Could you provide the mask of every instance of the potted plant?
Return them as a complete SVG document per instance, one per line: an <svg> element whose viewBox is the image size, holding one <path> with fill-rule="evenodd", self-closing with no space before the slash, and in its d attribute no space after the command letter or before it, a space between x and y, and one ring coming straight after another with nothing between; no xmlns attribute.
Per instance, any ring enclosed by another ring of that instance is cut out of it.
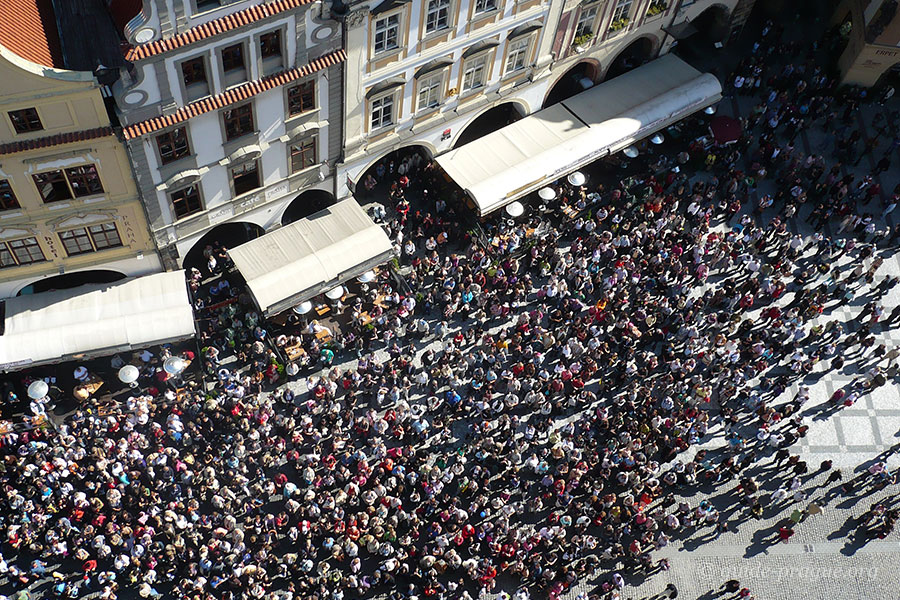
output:
<svg viewBox="0 0 900 600"><path fill-rule="evenodd" d="M611 32L615 32L623 30L627 27L629 23L629 19L626 17L624 17L619 19L615 20L610 24L609 31Z"/></svg>
<svg viewBox="0 0 900 600"><path fill-rule="evenodd" d="M575 37L573 41L572 46L576 52L583 52L589 44L593 37L593 33L585 33L585 34Z"/></svg>
<svg viewBox="0 0 900 600"><path fill-rule="evenodd" d="M661 14L667 10L668 6L667 2L660 0L655 0L649 5L647 12L647 17L652 17Z"/></svg>

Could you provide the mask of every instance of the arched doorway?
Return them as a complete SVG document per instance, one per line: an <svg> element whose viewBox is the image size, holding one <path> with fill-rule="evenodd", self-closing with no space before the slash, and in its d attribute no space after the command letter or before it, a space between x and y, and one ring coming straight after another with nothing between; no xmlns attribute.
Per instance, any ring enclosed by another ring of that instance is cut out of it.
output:
<svg viewBox="0 0 900 600"><path fill-rule="evenodd" d="M429 147L422 145L410 145L389 152L370 163L357 180L354 187L354 197L363 204L372 201L386 202L388 197L391 185L401 178L404 174L413 175L420 170L433 158L434 154Z"/></svg>
<svg viewBox="0 0 900 600"><path fill-rule="evenodd" d="M643 36L633 41L621 51L611 63L605 77L605 80L610 80L629 71L642 65L647 62L653 57L654 49L654 40L647 36Z"/></svg>
<svg viewBox="0 0 900 600"><path fill-rule="evenodd" d="M453 145L454 149L494 132L525 117L524 111L517 102L506 102L490 108L467 124L458 136Z"/></svg>
<svg viewBox="0 0 900 600"><path fill-rule="evenodd" d="M692 22L698 33L694 35L700 36L706 41L711 44L724 41L727 37L729 33L729 11L727 7L717 4L706 9L697 16Z"/></svg>
<svg viewBox="0 0 900 600"><path fill-rule="evenodd" d="M123 279L127 276L119 271L103 270L87 270L58 275L39 280L21 289L16 295L18 296L35 294L52 291L69 289L88 284L95 284L112 283Z"/></svg>
<svg viewBox="0 0 900 600"><path fill-rule="evenodd" d="M333 195L327 191L323 190L307 190L295 197L287 207L282 217L281 221L282 225L288 225L299 220L303 219L332 205L336 202Z"/></svg>
<svg viewBox="0 0 900 600"><path fill-rule="evenodd" d="M575 65L559 78L551 88L542 106L544 108L563 101L593 86L599 77L599 64L590 60L585 60Z"/></svg>
<svg viewBox="0 0 900 600"><path fill-rule="evenodd" d="M847 10L843 16L838 17L832 28L825 34L825 44L827 49L828 59L828 64L831 68L832 75L838 75L842 69L849 69L855 57L851 56L844 58L843 56L849 45L854 33L854 24L851 11Z"/></svg>
<svg viewBox="0 0 900 600"><path fill-rule="evenodd" d="M215 226L200 238L186 254L182 263L185 270L195 267L206 274L207 259L204 255L204 249L209 245L219 244L228 250L262 235L266 232L261 226L247 222L236 222L234 223L225 223Z"/></svg>

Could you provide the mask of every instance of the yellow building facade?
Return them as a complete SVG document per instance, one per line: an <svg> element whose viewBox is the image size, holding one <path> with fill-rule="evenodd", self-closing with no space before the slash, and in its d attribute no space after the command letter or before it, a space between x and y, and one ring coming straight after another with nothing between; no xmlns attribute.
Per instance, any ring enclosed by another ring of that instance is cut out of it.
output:
<svg viewBox="0 0 900 600"><path fill-rule="evenodd" d="M841 77L841 83L869 87L876 85L884 73L900 64L900 13L894 0L842 0L833 14L832 25L841 26L841 36L846 37L846 46L838 59L837 67Z"/></svg>
<svg viewBox="0 0 900 600"><path fill-rule="evenodd" d="M28 48L11 48L0 44L0 235L0 297L69 287L162 271L161 264L148 228L125 149L110 122L100 85L91 73L66 70L28 60Z"/></svg>

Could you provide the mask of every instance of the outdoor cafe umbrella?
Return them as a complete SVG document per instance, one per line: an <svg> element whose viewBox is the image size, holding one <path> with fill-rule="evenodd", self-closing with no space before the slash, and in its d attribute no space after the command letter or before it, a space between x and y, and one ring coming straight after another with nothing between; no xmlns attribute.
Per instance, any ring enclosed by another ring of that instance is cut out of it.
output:
<svg viewBox="0 0 900 600"><path fill-rule="evenodd" d="M326 298L333 300L339 300L344 294L344 288L340 285L326 292Z"/></svg>
<svg viewBox="0 0 900 600"><path fill-rule="evenodd" d="M507 205L505 209L508 215L512 217L518 217L524 214L525 208L520 202L515 201Z"/></svg>
<svg viewBox="0 0 900 600"><path fill-rule="evenodd" d="M557 194L555 190L549 187L543 187L538 192L539 197L543 200L551 200L555 198Z"/></svg>
<svg viewBox="0 0 900 600"><path fill-rule="evenodd" d="M372 270L371 270L364 273L357 278L357 281L361 283L368 283L372 281L376 278L376 273Z"/></svg>
<svg viewBox="0 0 900 600"><path fill-rule="evenodd" d="M313 306L311 302L307 300L293 307L292 309L294 313L301 315L309 313L312 310Z"/></svg>
<svg viewBox="0 0 900 600"><path fill-rule="evenodd" d="M27 391L28 397L34 400L39 400L47 396L49 389L49 385L43 380L39 379L34 381L28 386Z"/></svg>
<svg viewBox="0 0 900 600"><path fill-rule="evenodd" d="M125 365L118 370L118 379L125 384L130 385L136 382L140 374L138 368L133 365Z"/></svg>
<svg viewBox="0 0 900 600"><path fill-rule="evenodd" d="M710 130L716 142L721 145L733 143L739 139L742 131L742 127L740 121L728 116L720 115L711 121L710 126Z"/></svg>
<svg viewBox="0 0 900 600"><path fill-rule="evenodd" d="M568 175L567 179L570 184L574 186L580 186L584 184L586 180L584 174L579 171L576 171Z"/></svg>

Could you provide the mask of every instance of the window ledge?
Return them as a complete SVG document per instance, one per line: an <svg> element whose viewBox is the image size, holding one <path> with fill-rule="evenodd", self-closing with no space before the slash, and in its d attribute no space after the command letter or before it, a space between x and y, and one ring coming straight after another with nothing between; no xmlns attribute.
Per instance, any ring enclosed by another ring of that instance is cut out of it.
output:
<svg viewBox="0 0 900 600"><path fill-rule="evenodd" d="M321 107L316 107L289 117L284 119L285 130L288 130L303 123L306 119L315 120L311 118L315 116L321 111Z"/></svg>
<svg viewBox="0 0 900 600"><path fill-rule="evenodd" d="M403 52L404 48L402 46L398 46L397 48L380 52L377 53L373 52L370 63L381 61L387 58L392 58L399 55Z"/></svg>
<svg viewBox="0 0 900 600"><path fill-rule="evenodd" d="M479 13L473 13L471 23L473 24L478 23L489 18L492 18L496 16L500 13L499 7L495 6L493 9Z"/></svg>

